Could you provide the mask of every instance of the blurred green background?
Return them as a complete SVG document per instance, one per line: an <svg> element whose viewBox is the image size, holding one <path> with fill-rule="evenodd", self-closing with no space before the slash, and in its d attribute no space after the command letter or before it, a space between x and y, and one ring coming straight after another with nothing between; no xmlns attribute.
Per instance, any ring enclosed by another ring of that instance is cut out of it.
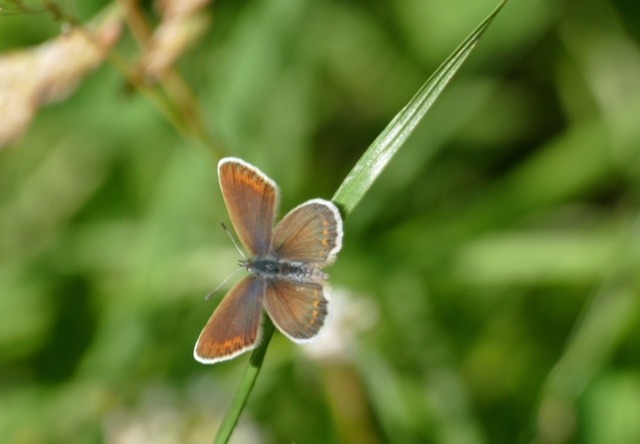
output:
<svg viewBox="0 0 640 444"><path fill-rule="evenodd" d="M232 442L557 443L640 443L640 221L638 214L640 175L640 6L637 0L511 0L442 97L346 222L344 247L331 271L333 317L323 338L311 345L296 346L277 333ZM144 96L131 89L118 71L107 64L88 77L69 99L41 110L21 140L0 152L0 442L5 443L210 443L247 364L248 355L214 366L202 366L191 357L195 339L224 292L206 302L202 298L235 269L238 255L218 224L228 220L218 186L213 155L179 134ZM497 0L399 0L387 2L259 0L248 2L219 1L209 8L213 24L177 65L195 93L210 131L216 133L225 154L239 156L258 166L282 186L284 212L309 197L330 198L360 155L432 72L497 4ZM58 35L60 26L45 12L0 14L0 53L34 46ZM61 4L85 22L107 4L96 0ZM131 35L125 34L117 49L124 54L136 54Z"/></svg>

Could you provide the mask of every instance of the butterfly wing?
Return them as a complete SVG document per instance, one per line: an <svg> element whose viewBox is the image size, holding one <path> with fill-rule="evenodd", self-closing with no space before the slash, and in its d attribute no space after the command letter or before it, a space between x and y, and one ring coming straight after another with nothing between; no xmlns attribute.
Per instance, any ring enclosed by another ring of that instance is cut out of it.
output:
<svg viewBox="0 0 640 444"><path fill-rule="evenodd" d="M299 343L308 342L316 336L323 326L326 318L328 301L325 295L325 287L318 283L302 283L283 280L277 280L267 283L264 304L269 315L279 330L293 341Z"/></svg>
<svg viewBox="0 0 640 444"><path fill-rule="evenodd" d="M247 276L233 287L223 299L214 312L203 329L195 345L194 354L195 359L203 363L209 364L230 359L244 352L255 348L259 342L261 311L265 290L265 282L253 276Z"/></svg>
<svg viewBox="0 0 640 444"><path fill-rule="evenodd" d="M279 199L279 190L276 184L261 171L241 159L229 157L221 160L218 165L219 180L224 200L232 223L236 232L242 243L252 255L259 254L265 254L268 250Z"/></svg>
<svg viewBox="0 0 640 444"><path fill-rule="evenodd" d="M320 268L332 263L342 246L343 228L342 219L338 209L332 202L321 199L312 199L291 210L282 220L274 232L271 247L278 258L314 264Z"/></svg>

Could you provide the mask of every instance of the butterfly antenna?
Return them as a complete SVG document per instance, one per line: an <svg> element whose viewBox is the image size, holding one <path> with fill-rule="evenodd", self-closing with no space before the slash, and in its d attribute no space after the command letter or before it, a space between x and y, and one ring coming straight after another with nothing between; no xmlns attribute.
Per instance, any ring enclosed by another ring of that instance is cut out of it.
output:
<svg viewBox="0 0 640 444"><path fill-rule="evenodd" d="M241 263L240 267L228 276L212 291L205 297L205 301L209 299L223 286L234 276L241 270L244 268L243 261L240 261ZM220 222L220 225L227 235L238 252L242 257L244 261L246 261L246 257L233 236L224 223Z"/></svg>
<svg viewBox="0 0 640 444"><path fill-rule="evenodd" d="M244 268L240 267L237 269L228 276L213 290L209 293L207 295L204 300L209 300L214 294L218 292L219 289L241 270Z"/></svg>
<svg viewBox="0 0 640 444"><path fill-rule="evenodd" d="M225 225L224 223L220 222L221 225L223 229L232 242L234 246L240 255L242 256L243 260L247 260L247 259L241 248L239 246L232 234Z"/></svg>

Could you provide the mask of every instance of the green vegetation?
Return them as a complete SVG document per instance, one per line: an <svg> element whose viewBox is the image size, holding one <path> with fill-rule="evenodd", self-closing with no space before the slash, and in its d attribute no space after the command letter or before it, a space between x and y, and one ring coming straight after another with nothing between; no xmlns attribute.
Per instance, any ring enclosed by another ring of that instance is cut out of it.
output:
<svg viewBox="0 0 640 444"><path fill-rule="evenodd" d="M368 147L458 44L497 6L496 1L396 1L385 4L315 1L219 2L197 12L182 30L194 43L178 50L179 63L146 80L137 66L153 66L138 50L150 38L134 19L144 17L155 27L160 19L153 9L129 12L96 1L51 3L0 1L0 139L8 126L13 132L0 154L0 442L210 443L248 366L249 354L212 366L201 365L191 357L196 337L225 291L204 302L204 296L235 269L238 255L218 225L227 219L214 168L220 154L243 157L279 182L283 193L282 212L311 197L331 198ZM640 385L640 241L637 216L640 175L640 11L632 0L573 2L511 0L425 118L368 190L351 201L343 251L331 269L333 319L324 339L299 347L275 332L258 378L231 442L429 442L466 443L559 442L616 443L640 442ZM129 17L119 38L105 25L99 42L115 46L106 62L61 57L64 67L87 64L81 75L27 68L7 84L8 56L29 58L29 48L57 38L63 20L102 26L122 15ZM22 121L16 102L32 90L27 103L34 117ZM67 83L32 87L48 72Z"/></svg>

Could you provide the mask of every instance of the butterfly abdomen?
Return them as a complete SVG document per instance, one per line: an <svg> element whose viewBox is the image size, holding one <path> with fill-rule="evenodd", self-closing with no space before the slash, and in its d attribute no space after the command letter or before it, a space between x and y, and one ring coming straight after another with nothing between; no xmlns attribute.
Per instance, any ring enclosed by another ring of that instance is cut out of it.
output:
<svg viewBox="0 0 640 444"><path fill-rule="evenodd" d="M311 265L299 262L287 261L281 261L281 272L280 276L285 279L297 282L312 283L322 283L328 279L328 274Z"/></svg>

